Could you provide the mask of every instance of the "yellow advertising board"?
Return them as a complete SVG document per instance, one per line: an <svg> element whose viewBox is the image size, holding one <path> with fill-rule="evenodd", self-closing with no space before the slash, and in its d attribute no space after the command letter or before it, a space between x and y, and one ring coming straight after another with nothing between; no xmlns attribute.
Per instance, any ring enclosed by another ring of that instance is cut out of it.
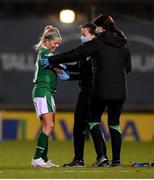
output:
<svg viewBox="0 0 154 180"><path fill-rule="evenodd" d="M8 139L12 138L31 140L36 139L41 127L40 126L40 120L36 117L35 112L29 111L5 111L1 112L1 121L2 127L1 127L3 139ZM154 113L145 113L147 114L141 113L123 113L120 119L123 138L124 140L139 141L150 141L154 139ZM73 116L74 118L73 112L57 112L56 115L56 124L54 132L51 137L59 140L72 139L73 121L74 123ZM102 129L104 133L106 139L109 139L110 137L107 125L107 114L105 113L102 118L103 126L102 124Z"/></svg>

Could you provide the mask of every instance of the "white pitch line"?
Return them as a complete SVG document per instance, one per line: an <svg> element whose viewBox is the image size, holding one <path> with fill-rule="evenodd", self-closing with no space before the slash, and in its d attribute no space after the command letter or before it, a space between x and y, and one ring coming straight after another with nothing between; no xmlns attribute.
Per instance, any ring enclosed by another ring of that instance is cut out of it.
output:
<svg viewBox="0 0 154 180"><path fill-rule="evenodd" d="M51 173L58 173L56 174L65 173L92 173L90 174L94 173L98 173L100 174L113 172L112 170L108 171L110 170L105 171L105 169L102 169L102 171L100 170L82 170L80 171L76 170L78 171L74 170L69 170L59 171L55 170L57 171L52 170L48 169L50 170L44 170L37 172L39 171L29 170L24 170L16 171L17 174L26 173L38 174L39 172L39 174L48 173L48 174ZM122 170L117 170L117 172L122 173L126 173L130 172L131 174L131 172L134 173L134 171ZM13 172L8 170L4 171L6 170L2 170L1 169L0 174L9 173L9 174ZM148 169L148 173L154 173L154 170L149 171Z"/></svg>
<svg viewBox="0 0 154 180"><path fill-rule="evenodd" d="M64 172L68 173L66 172L71 173L71 172L78 173L78 172L81 173L104 173L105 171L101 171L96 170L92 171L91 170L87 171L89 170L77 171L73 170L69 170L67 171L60 171L62 172ZM125 170L124 171L120 171L122 170L118 171L119 172L130 172ZM105 172L113 172L111 171L107 171ZM60 173L61 172L59 172L59 173Z"/></svg>
<svg viewBox="0 0 154 180"><path fill-rule="evenodd" d="M39 174L44 173L59 173L57 174L62 173L100 173L100 174L105 172L106 171L85 171L87 170L83 171L79 171L71 170L69 171L38 171L40 172L34 171L16 171L17 174L25 173L29 173L36 174L34 173L38 174L39 172ZM2 174L6 173L6 171L0 171L0 174ZM123 173L125 173L130 171L117 171ZM7 173L12 173L12 171L9 172L8 170ZM112 171L108 171L106 172L111 172Z"/></svg>

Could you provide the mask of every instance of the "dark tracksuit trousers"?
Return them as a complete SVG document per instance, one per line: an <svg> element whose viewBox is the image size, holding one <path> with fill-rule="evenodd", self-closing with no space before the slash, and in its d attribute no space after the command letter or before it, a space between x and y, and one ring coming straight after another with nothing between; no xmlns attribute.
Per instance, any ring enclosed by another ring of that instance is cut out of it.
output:
<svg viewBox="0 0 154 180"><path fill-rule="evenodd" d="M90 112L91 112L90 122L94 123L94 122L96 123L101 121L101 117L105 109L105 107L107 107L108 117L108 126L111 138L112 152L112 159L113 161L120 160L121 142L121 131L119 126L120 122L119 119L121 114L123 103L124 105L124 100L104 100L98 97L94 96L92 98L91 104L91 108ZM104 143L101 137L99 139L100 132L98 134L98 136L94 141L96 152L98 148L98 152L97 155L102 156L104 150L102 148L102 153L100 150ZM99 131L99 130L97 127L97 126L93 128L97 128L98 130L96 131Z"/></svg>
<svg viewBox="0 0 154 180"><path fill-rule="evenodd" d="M80 91L77 102L74 117L74 129L73 127L74 149L75 159L79 160L83 160L84 154L85 135L87 129L88 130L89 128L92 137L97 155L97 156L101 156L105 155L106 157L106 147L104 139L102 135L102 132L100 132L100 126L98 126L94 128L91 131L88 125L91 113L91 107L92 93L86 90L84 91ZM98 121L100 122L100 120ZM98 124L100 125L100 123ZM96 140L97 138L97 142Z"/></svg>
<svg viewBox="0 0 154 180"><path fill-rule="evenodd" d="M86 92L80 91L78 98L74 115L74 123L73 134L74 142L73 140L74 145L74 149L75 159L79 160L83 160L84 152L85 135L86 131L86 120L89 119L89 110L91 97L91 93L90 92Z"/></svg>

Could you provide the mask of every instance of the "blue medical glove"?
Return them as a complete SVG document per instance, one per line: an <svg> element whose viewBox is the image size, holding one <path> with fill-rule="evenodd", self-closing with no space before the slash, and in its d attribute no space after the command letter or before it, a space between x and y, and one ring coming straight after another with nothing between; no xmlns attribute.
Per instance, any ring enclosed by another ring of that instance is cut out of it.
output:
<svg viewBox="0 0 154 180"><path fill-rule="evenodd" d="M50 66L48 58L45 58L40 60L40 64L41 64L43 68L45 68L49 66Z"/></svg>
<svg viewBox="0 0 154 180"><path fill-rule="evenodd" d="M57 74L61 81L62 80L69 80L70 78L69 74L68 74L63 70L62 69L60 73L57 73Z"/></svg>

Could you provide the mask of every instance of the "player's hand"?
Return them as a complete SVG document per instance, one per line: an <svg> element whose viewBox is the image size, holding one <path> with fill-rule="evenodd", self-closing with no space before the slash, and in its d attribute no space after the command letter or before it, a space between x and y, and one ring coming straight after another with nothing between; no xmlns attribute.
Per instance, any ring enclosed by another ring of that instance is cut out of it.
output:
<svg viewBox="0 0 154 180"><path fill-rule="evenodd" d="M40 64L41 64L43 68L45 68L49 66L50 66L50 64L48 58L47 57L45 58L40 60Z"/></svg>
<svg viewBox="0 0 154 180"><path fill-rule="evenodd" d="M62 69L60 73L57 73L57 74L61 81L62 80L69 80L70 78L69 74L68 74L63 70Z"/></svg>

